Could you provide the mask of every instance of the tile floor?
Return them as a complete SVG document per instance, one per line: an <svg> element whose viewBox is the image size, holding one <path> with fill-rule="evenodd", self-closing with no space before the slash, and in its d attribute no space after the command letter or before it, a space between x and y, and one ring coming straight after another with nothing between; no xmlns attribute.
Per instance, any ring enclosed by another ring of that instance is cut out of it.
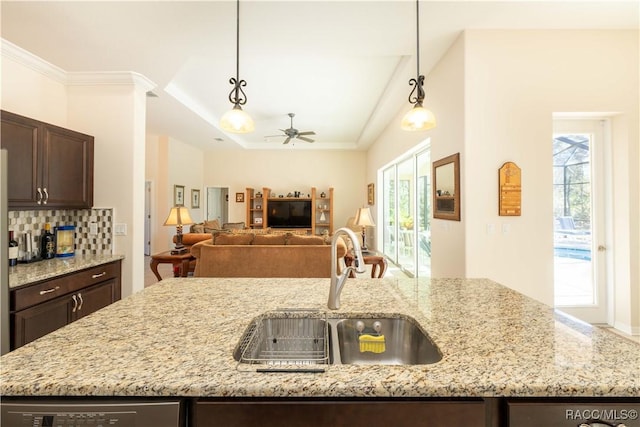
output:
<svg viewBox="0 0 640 427"><path fill-rule="evenodd" d="M145 288L159 282L153 273L150 268L151 256L145 256L145 265L144 284ZM168 264L160 264L158 267L158 271L162 278L168 278L173 277L173 272L172 265Z"/></svg>

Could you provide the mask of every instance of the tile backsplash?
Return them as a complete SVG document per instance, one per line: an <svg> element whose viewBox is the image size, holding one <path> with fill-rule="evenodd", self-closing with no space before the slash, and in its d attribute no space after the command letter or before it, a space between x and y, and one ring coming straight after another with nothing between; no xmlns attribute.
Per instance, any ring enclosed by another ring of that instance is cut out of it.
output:
<svg viewBox="0 0 640 427"><path fill-rule="evenodd" d="M33 248L39 250L40 237L44 230L45 223L50 223L52 234L56 226L69 225L75 225L75 242L76 254L112 254L113 236L113 208L96 208L92 209L12 211L8 211L8 229L14 232L14 238L18 241L21 252L24 247L26 233L31 232ZM91 226L94 222L97 233L91 234Z"/></svg>

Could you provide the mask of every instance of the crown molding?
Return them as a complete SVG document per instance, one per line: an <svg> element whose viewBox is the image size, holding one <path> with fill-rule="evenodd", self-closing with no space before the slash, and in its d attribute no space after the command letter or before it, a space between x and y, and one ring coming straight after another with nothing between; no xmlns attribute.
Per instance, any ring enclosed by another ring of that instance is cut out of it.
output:
<svg viewBox="0 0 640 427"><path fill-rule="evenodd" d="M86 86L91 85L95 86L106 85L133 85L146 92L152 90L157 85L144 76L138 73L130 71L114 72L68 72L50 63L28 51L4 39L1 39L0 52L3 57L9 58L66 86Z"/></svg>
<svg viewBox="0 0 640 427"><path fill-rule="evenodd" d="M146 92L152 90L157 85L141 74L130 71L121 71L119 72L71 72L67 73L67 85L72 86L89 86L112 85L133 85Z"/></svg>
<svg viewBox="0 0 640 427"><path fill-rule="evenodd" d="M62 84L67 84L67 73L62 69L52 64L16 45L2 38L0 46L0 52L3 56L13 60Z"/></svg>

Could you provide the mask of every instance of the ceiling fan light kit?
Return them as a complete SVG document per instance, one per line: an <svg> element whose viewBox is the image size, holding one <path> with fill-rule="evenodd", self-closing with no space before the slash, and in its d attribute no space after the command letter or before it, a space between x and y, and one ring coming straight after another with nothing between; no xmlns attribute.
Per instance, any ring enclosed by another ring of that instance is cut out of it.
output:
<svg viewBox="0 0 640 427"><path fill-rule="evenodd" d="M411 104L415 104L413 108L405 114L401 122L401 129L409 131L429 130L436 126L436 120L434 114L429 110L423 107L423 103L425 95L423 87L425 77L421 75L419 70L420 64L419 29L419 0L416 0L416 23L417 45L416 64L417 62L417 78L410 79L409 83L413 88L408 99Z"/></svg>
<svg viewBox="0 0 640 427"><path fill-rule="evenodd" d="M234 87L229 95L229 101L234 105L232 109L223 115L220 121L220 127L225 131L235 133L247 133L252 132L256 129L253 120L247 113L242 110L241 106L246 104L247 99L242 87L246 86L246 81L239 78L239 0L236 0L236 78L232 77L229 81Z"/></svg>

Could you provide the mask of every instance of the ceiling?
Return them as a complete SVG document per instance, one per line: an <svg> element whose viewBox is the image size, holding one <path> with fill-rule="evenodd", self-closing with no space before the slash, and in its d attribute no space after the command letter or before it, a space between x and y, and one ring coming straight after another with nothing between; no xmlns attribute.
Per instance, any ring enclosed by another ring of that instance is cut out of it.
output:
<svg viewBox="0 0 640 427"><path fill-rule="evenodd" d="M158 96L148 98L147 129L149 134L166 135L206 150L221 148L256 149L366 149L402 109L408 109L409 79L416 75L415 2L410 0L376 1L291 1L243 0L240 4L240 78L248 81L245 90L248 100L244 108L254 119L257 131L248 135L226 134L217 128L219 117L233 105L227 100L232 87L228 80L235 75L236 2L232 1L43 1L3 1L1 5L1 33L3 38L70 72L133 71L145 76L158 86L152 91ZM420 0L420 72L426 75L464 29L617 29L638 28L638 0L578 1L574 0L534 1L505 0L498 1ZM302 131L315 130L315 144L298 141L283 146L284 137L264 138L290 126L289 112L295 113L294 127Z"/></svg>

